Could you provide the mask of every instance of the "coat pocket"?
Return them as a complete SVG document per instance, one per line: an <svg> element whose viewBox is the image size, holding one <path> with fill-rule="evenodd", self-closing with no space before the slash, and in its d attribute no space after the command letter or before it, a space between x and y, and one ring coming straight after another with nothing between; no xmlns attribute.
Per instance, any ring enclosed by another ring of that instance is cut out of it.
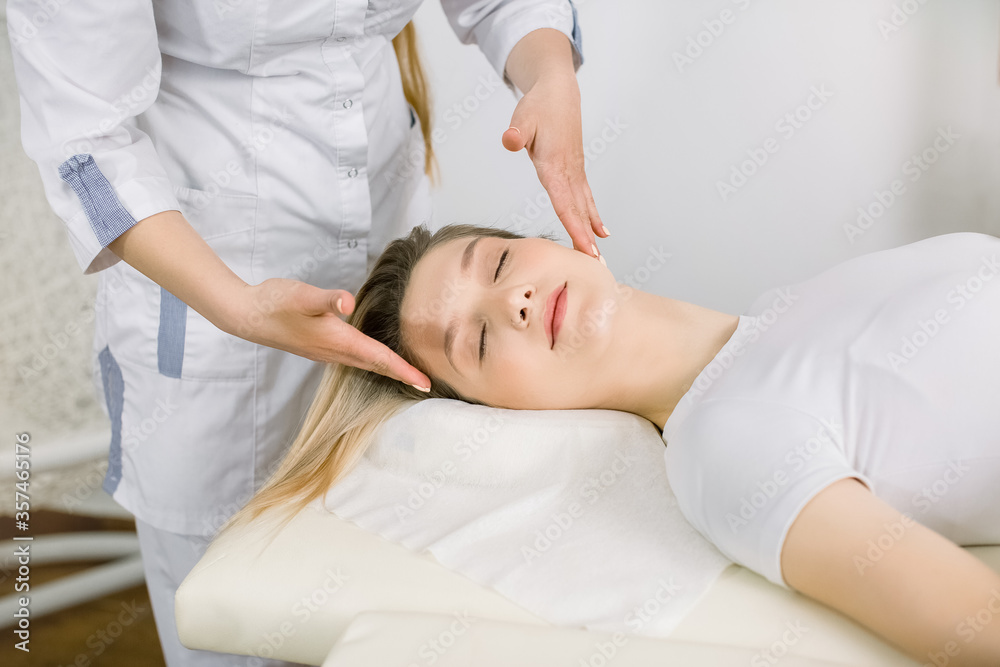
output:
<svg viewBox="0 0 1000 667"><path fill-rule="evenodd" d="M222 331L193 309L180 302L171 293L161 290L158 350L160 372L184 379L246 379L254 376L257 344ZM249 284L254 284L252 265L254 244L257 196L224 194L175 186L174 191L186 219L231 270ZM205 285L203 289L212 290L213 285Z"/></svg>

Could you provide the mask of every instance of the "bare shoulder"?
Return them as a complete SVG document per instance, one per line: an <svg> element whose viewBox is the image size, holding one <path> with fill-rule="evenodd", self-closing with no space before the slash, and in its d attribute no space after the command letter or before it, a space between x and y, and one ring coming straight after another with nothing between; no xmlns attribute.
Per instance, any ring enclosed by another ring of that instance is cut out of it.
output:
<svg viewBox="0 0 1000 667"><path fill-rule="evenodd" d="M786 583L794 589L837 610L875 632L916 659L926 661L936 656L951 665L1000 665L1000 576L967 551L876 497L861 481L851 477L832 483L808 502L790 527L781 551L781 570ZM988 614L992 623L976 621Z"/></svg>

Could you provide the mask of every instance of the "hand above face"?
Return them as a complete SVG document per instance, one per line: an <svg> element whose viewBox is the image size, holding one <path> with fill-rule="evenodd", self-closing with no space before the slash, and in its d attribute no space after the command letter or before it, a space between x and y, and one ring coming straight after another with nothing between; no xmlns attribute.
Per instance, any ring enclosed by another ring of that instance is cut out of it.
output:
<svg viewBox="0 0 1000 667"><path fill-rule="evenodd" d="M554 76L539 79L516 104L509 129L501 137L504 147L513 152L526 148L541 183L548 193L556 213L568 232L575 248L606 263L596 247L596 234L609 235L600 218L584 169L580 91L575 76Z"/></svg>

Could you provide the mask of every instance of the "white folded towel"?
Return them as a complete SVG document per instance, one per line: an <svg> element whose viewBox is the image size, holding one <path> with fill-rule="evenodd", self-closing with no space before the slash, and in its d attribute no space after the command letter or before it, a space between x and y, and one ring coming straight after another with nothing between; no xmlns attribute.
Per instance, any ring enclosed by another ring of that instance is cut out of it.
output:
<svg viewBox="0 0 1000 667"><path fill-rule="evenodd" d="M508 410L475 405L449 399L425 399L408 406L380 426L373 444L354 470L327 492L322 504L337 516L415 551L428 550L441 564L499 592L520 606L554 624L666 637L731 562L697 532L681 514L667 480L661 437L652 423L631 413L608 410Z"/></svg>

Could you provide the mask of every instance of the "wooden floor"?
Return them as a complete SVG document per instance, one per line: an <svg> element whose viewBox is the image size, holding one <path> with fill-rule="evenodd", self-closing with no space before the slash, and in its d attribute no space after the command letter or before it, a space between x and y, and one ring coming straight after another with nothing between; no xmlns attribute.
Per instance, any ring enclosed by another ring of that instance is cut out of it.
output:
<svg viewBox="0 0 1000 667"><path fill-rule="evenodd" d="M17 640L10 627L0 630L0 664L4 667L103 667L165 667L147 588L143 584L41 618L31 619L30 652L26 653L13 647ZM46 511L31 511L32 535L37 536L49 533L100 530L135 530L134 522L129 520L93 518ZM99 561L32 566L30 583L34 586L95 566ZM3 517L0 526L0 539L7 540L14 536L12 517ZM3 581L2 595L14 593L14 576ZM119 617L136 619L128 625L122 627Z"/></svg>

